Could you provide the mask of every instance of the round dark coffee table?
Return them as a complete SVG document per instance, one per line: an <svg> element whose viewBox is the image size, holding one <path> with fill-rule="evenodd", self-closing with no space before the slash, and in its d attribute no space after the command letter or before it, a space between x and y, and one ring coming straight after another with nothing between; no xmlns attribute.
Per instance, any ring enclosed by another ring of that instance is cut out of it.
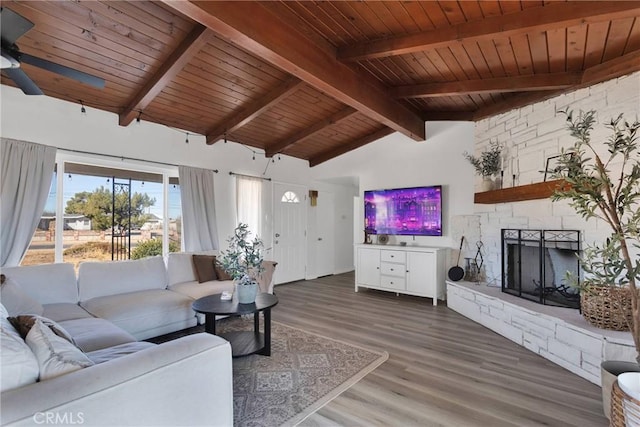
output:
<svg viewBox="0 0 640 427"><path fill-rule="evenodd" d="M215 294L201 298L193 302L192 307L195 312L205 314L205 331L212 334L216 335L216 315L237 315L254 314L254 331L235 331L217 334L230 342L232 350L232 356L237 357L255 354L270 356L271 339L270 316L271 308L278 304L277 296L266 293L261 293L256 296L255 304L239 304L236 299L228 300L220 300L221 294ZM264 333L259 332L259 312L263 312L264 322Z"/></svg>

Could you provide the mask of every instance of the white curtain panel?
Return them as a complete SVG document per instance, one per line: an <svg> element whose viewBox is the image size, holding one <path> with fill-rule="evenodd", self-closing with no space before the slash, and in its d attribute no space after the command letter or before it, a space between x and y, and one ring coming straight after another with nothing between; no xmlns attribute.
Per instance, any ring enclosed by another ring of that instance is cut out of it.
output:
<svg viewBox="0 0 640 427"><path fill-rule="evenodd" d="M183 223L183 239L186 252L197 252L215 250L219 249L214 197L214 172L210 170L181 166L179 166L179 177L182 207Z"/></svg>
<svg viewBox="0 0 640 427"><path fill-rule="evenodd" d="M56 148L28 142L6 139L2 139L1 160L2 166L0 188L0 242L1 246L0 255L0 266L6 267L19 265L30 244L33 234L40 220L50 189L55 164Z"/></svg>
<svg viewBox="0 0 640 427"><path fill-rule="evenodd" d="M249 237L252 238L257 236L262 238L262 191L263 179L237 175L236 178L236 192L237 222L248 224L251 233Z"/></svg>

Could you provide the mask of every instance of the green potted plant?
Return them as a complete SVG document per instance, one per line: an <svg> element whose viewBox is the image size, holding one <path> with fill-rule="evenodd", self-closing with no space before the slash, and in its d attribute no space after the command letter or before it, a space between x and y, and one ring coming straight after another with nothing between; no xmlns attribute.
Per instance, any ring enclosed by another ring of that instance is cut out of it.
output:
<svg viewBox="0 0 640 427"><path fill-rule="evenodd" d="M225 271L232 277L236 284L236 294L239 303L246 304L254 303L259 288L257 277L264 271L262 250L264 246L262 241L257 235L250 241L249 236L251 233L247 224L239 223L235 229L233 235L227 239L228 245L228 249L221 252L220 264Z"/></svg>
<svg viewBox="0 0 640 427"><path fill-rule="evenodd" d="M489 148L481 153L479 157L474 156L465 151L463 155L473 166L477 174L483 178L482 191L488 191L494 189L495 183L493 178L500 173L502 164L502 146L496 141L490 143Z"/></svg>
<svg viewBox="0 0 640 427"><path fill-rule="evenodd" d="M554 178L564 179L568 185L558 187L552 196L552 201L567 200L580 216L586 219L599 218L610 227L611 234L602 243L589 245L579 257L585 276L580 284L582 313L591 324L617 329L614 324L623 324L631 333L636 351L636 363L613 362L605 361L602 365L603 400L606 414L608 414L611 385L619 373L631 370L639 370L640 358L640 311L638 297L638 286L640 282L640 259L632 254L633 248L640 249L640 157L638 150L637 135L640 125L637 119L631 123L625 121L622 114L608 123L611 134L603 143L595 144L591 138L595 120L595 111L582 112L575 118L571 112L565 112L569 131L576 140L572 147L562 152L559 167L553 174ZM574 283L578 283L578 277L570 278Z"/></svg>

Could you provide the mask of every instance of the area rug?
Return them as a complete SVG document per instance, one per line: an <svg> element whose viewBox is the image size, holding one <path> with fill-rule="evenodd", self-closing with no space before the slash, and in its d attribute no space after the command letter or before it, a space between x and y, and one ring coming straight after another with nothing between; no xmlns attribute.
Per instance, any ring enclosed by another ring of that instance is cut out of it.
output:
<svg viewBox="0 0 640 427"><path fill-rule="evenodd" d="M272 322L272 344L270 357L255 355L233 359L234 407L234 426L239 427L254 427L292 426L299 423L350 387L388 359L388 353L370 350L282 324L277 322ZM251 330L254 322L252 318L220 319L217 327L220 332L239 330Z"/></svg>

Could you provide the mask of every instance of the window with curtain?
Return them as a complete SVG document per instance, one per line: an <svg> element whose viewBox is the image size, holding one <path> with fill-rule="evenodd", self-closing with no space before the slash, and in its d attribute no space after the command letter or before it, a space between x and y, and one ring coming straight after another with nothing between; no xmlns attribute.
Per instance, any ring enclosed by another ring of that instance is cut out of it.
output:
<svg viewBox="0 0 640 427"><path fill-rule="evenodd" d="M236 178L236 202L237 222L248 224L251 238L257 236L262 238L262 179L237 175Z"/></svg>

